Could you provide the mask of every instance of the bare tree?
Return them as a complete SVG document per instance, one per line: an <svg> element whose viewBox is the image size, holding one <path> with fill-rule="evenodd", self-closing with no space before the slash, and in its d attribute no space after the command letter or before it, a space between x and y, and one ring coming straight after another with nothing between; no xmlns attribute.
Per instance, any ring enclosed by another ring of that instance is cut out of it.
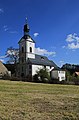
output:
<svg viewBox="0 0 79 120"><path fill-rule="evenodd" d="M6 56L10 58L9 59L7 62L7 63L12 64L16 64L18 62L19 58L19 49L11 47L9 47L8 49L7 47Z"/></svg>
<svg viewBox="0 0 79 120"><path fill-rule="evenodd" d="M19 61L19 49L13 48L14 47L9 47L8 49L7 47L6 56L10 59L6 62L9 64L14 64L15 68L15 75L16 77L17 68L17 64Z"/></svg>

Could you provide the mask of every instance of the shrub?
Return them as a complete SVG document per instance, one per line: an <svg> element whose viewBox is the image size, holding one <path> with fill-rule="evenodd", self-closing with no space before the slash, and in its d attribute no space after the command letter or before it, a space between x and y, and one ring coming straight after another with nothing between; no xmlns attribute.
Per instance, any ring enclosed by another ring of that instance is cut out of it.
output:
<svg viewBox="0 0 79 120"><path fill-rule="evenodd" d="M49 74L48 69L44 68L40 69L39 69L33 77L33 81L36 82L38 82L49 83L50 79L50 75Z"/></svg>

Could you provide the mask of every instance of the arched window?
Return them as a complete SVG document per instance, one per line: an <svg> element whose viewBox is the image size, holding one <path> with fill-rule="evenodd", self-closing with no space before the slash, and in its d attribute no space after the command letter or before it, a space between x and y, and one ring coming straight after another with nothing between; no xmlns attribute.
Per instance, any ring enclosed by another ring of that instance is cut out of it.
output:
<svg viewBox="0 0 79 120"><path fill-rule="evenodd" d="M24 53L24 47L22 45L22 53Z"/></svg>
<svg viewBox="0 0 79 120"><path fill-rule="evenodd" d="M32 54L32 47L30 47L30 51Z"/></svg>

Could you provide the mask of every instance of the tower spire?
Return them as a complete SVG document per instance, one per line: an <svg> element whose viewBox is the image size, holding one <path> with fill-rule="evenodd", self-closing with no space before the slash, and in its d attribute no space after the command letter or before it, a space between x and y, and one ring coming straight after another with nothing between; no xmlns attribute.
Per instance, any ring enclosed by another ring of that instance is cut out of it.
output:
<svg viewBox="0 0 79 120"><path fill-rule="evenodd" d="M29 33L30 29L27 21L27 17L26 20L26 24L24 26L24 35L30 34Z"/></svg>

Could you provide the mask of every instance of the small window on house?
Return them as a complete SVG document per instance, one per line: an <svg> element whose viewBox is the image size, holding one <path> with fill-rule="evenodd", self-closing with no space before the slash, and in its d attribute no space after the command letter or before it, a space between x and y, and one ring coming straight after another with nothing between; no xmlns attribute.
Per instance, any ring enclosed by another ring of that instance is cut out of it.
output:
<svg viewBox="0 0 79 120"><path fill-rule="evenodd" d="M30 51L32 54L32 47L30 47Z"/></svg>
<svg viewBox="0 0 79 120"><path fill-rule="evenodd" d="M22 53L24 53L24 47L22 45Z"/></svg>

